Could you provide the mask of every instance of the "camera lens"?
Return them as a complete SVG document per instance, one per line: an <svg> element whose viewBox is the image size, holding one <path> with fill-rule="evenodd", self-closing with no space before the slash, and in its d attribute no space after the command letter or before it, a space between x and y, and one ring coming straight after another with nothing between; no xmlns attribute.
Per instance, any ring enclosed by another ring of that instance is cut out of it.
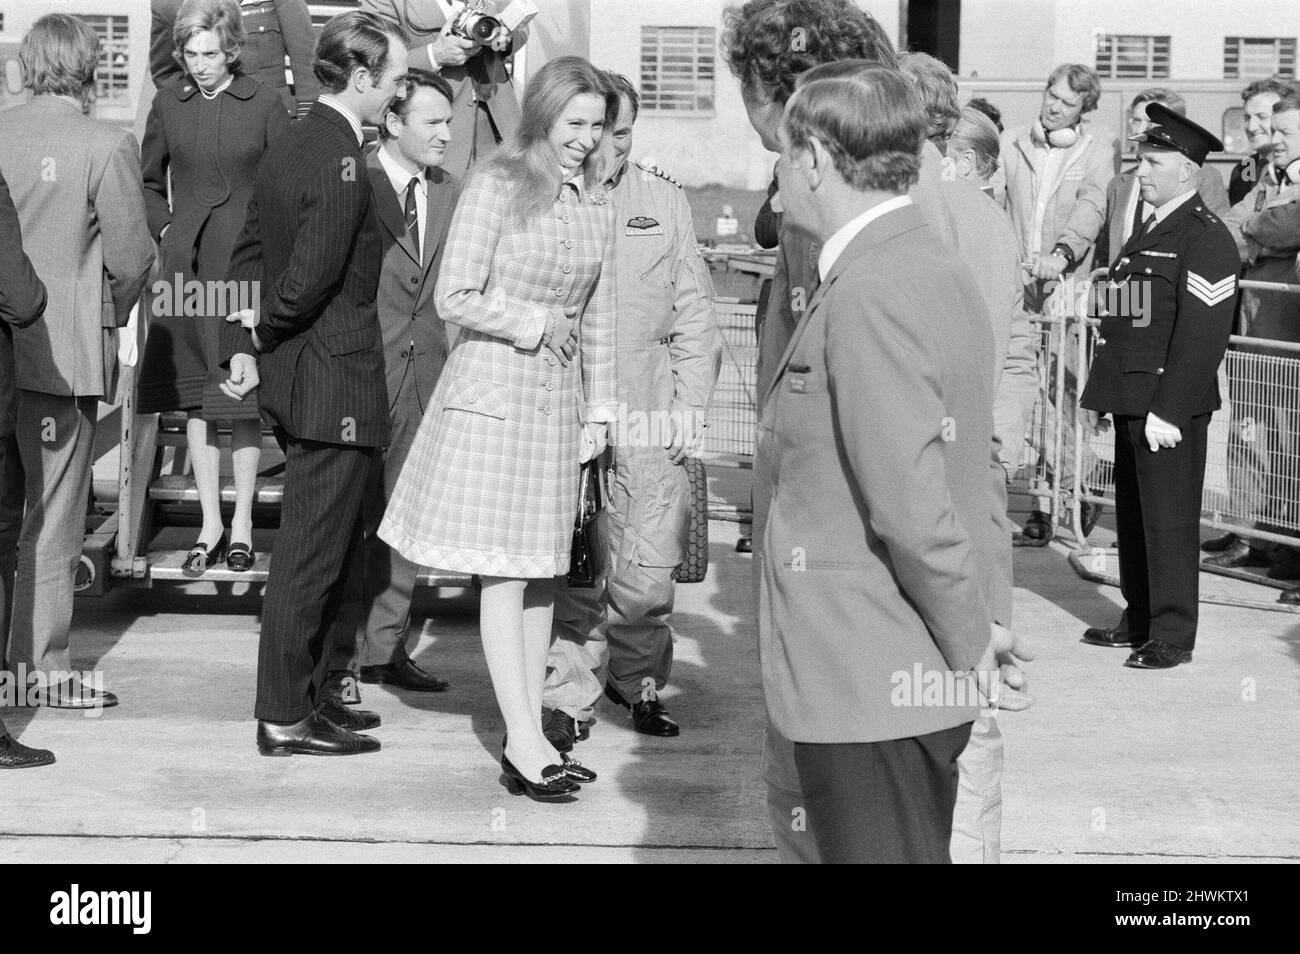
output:
<svg viewBox="0 0 1300 954"><path fill-rule="evenodd" d="M483 44L489 43L494 37L501 25L500 21L490 16L484 15L476 19L469 28L472 39Z"/></svg>

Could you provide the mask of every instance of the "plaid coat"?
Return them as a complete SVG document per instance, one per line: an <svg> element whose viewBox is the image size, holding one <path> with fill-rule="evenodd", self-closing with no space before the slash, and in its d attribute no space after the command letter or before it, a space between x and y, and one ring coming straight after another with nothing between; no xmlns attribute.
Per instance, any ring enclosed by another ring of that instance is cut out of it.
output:
<svg viewBox="0 0 1300 954"><path fill-rule="evenodd" d="M465 188L452 222L435 293L437 310L457 337L382 521L379 535L412 562L445 570L517 578L541 578L567 573L577 502L581 422L615 419L613 210L603 190L585 194L577 181L564 184L552 208L524 222L506 217L507 183L480 172ZM540 341L550 317L568 306L580 308L580 360L565 368Z"/></svg>

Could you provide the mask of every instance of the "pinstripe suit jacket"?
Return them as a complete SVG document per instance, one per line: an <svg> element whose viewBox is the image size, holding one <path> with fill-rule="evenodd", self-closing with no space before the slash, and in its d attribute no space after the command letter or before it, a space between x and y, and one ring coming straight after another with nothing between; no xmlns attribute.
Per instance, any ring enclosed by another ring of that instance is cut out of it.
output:
<svg viewBox="0 0 1300 954"><path fill-rule="evenodd" d="M0 262L0 438L13 433L14 363L11 327L24 327L36 320L44 311L47 299L45 286L35 272L27 255L23 252L21 226L5 180L0 174L0 248L5 249L5 257Z"/></svg>
<svg viewBox="0 0 1300 954"><path fill-rule="evenodd" d="M54 395L112 398L116 393L117 328L126 324L155 256L146 221L137 143L128 131L86 117L75 103L62 97L43 95L0 113L0 173L6 178L21 224L24 248L38 275L49 281L45 320L15 331L16 387Z"/></svg>
<svg viewBox="0 0 1300 954"><path fill-rule="evenodd" d="M243 230L233 252L228 279L240 282L259 282L260 406L265 417L294 437L334 444L375 447L387 444L389 423L381 333L375 303L383 255L364 156L346 119L331 107L316 103L304 118L271 144L261 164ZM255 354L248 332L235 322L222 329L223 359L239 352Z"/></svg>

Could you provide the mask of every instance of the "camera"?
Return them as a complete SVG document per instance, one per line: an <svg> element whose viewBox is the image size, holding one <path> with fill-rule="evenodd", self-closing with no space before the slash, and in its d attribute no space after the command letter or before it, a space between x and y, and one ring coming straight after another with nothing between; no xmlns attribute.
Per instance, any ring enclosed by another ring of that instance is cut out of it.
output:
<svg viewBox="0 0 1300 954"><path fill-rule="evenodd" d="M449 33L485 46L490 43L502 27L500 20L484 12L482 0L462 0L453 6L454 13L448 29Z"/></svg>

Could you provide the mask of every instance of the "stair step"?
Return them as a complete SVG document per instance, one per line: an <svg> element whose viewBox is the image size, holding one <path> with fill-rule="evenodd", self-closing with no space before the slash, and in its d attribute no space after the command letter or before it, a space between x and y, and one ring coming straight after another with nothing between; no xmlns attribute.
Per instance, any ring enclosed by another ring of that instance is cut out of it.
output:
<svg viewBox="0 0 1300 954"><path fill-rule="evenodd" d="M148 555L150 577L155 581L208 582L240 582L264 584L267 580L273 554L259 551L254 569L244 572L237 572L229 569L224 563L207 571L200 578L186 577L181 570L189 550L153 550ZM429 587L465 588L473 586L472 576L446 573L422 568L417 577L418 584Z"/></svg>
<svg viewBox="0 0 1300 954"><path fill-rule="evenodd" d="M199 503L198 492L192 475L163 475L150 484L149 495L151 500L164 503ZM259 476L255 483L254 505L265 505L278 506L282 503L284 479L282 475L270 476ZM222 477L220 491L222 502L233 504L235 500L235 488L233 477Z"/></svg>

